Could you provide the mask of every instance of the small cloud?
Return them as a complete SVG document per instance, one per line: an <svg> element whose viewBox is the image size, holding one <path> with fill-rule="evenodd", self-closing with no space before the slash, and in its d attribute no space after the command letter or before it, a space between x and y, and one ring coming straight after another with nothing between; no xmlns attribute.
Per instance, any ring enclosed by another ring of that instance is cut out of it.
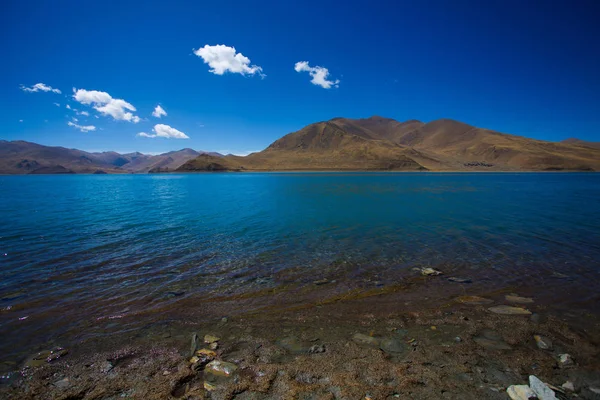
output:
<svg viewBox="0 0 600 400"><path fill-rule="evenodd" d="M152 116L157 117L155 118L160 118L163 116L167 116L167 112L159 105L157 105L154 110L152 114Z"/></svg>
<svg viewBox="0 0 600 400"><path fill-rule="evenodd" d="M267 75L262 74L262 67L255 65L251 65L251 60L241 53L237 53L235 48L224 45L206 45L202 48L198 49L193 49L195 55L202 58L204 63L208 64L210 68L209 72L218 75L223 75L225 72L238 73L242 75L253 75L257 74L263 78Z"/></svg>
<svg viewBox="0 0 600 400"><path fill-rule="evenodd" d="M296 72L308 72L312 78L311 83L322 87L323 88L328 89L332 87L339 87L340 80L336 80L332 81L327 79L329 72L327 68L319 66L311 67L307 61L302 61L296 63L294 68Z"/></svg>
<svg viewBox="0 0 600 400"><path fill-rule="evenodd" d="M53 103L55 106L60 107L61 106L60 103L55 103L57 102Z"/></svg>
<svg viewBox="0 0 600 400"><path fill-rule="evenodd" d="M246 151L236 152L230 153L237 156L246 156L253 153L261 151L259 150L255 150L253 151Z"/></svg>
<svg viewBox="0 0 600 400"><path fill-rule="evenodd" d="M99 119L99 116L95 115L94 117L97 119Z"/></svg>
<svg viewBox="0 0 600 400"><path fill-rule="evenodd" d="M68 103L66 106L67 109L71 109L71 107Z"/></svg>
<svg viewBox="0 0 600 400"><path fill-rule="evenodd" d="M96 129L96 127L91 125L86 126L82 126L70 121L66 123L68 124L66 125L74 127L78 129L82 132L86 132L95 131Z"/></svg>
<svg viewBox="0 0 600 400"><path fill-rule="evenodd" d="M156 124L153 129L154 134L150 134L143 132L138 133L137 136L149 138L163 137L164 138L186 139L190 139L186 134L176 129L164 124Z"/></svg>
<svg viewBox="0 0 600 400"><path fill-rule="evenodd" d="M82 111L77 113L79 115L88 116L90 115L89 112L85 111Z"/></svg>
<svg viewBox="0 0 600 400"><path fill-rule="evenodd" d="M92 105L95 110L106 116L111 116L116 120L121 120L136 123L141 119L130 111L136 112L136 109L133 105L122 99L116 99L109 95L108 93L94 90L89 91L84 89L78 89L73 88L74 93L73 98L82 104L87 105Z"/></svg>
<svg viewBox="0 0 600 400"><path fill-rule="evenodd" d="M18 121L21 123L24 121L21 119Z"/></svg>
<svg viewBox="0 0 600 400"><path fill-rule="evenodd" d="M42 83L38 83L30 87L26 87L23 85L20 86L21 90L25 91L26 92L39 92L39 91L56 93L61 95L61 91L58 89L56 89Z"/></svg>
<svg viewBox="0 0 600 400"><path fill-rule="evenodd" d="M74 117L71 119L75 122L78 122L78 119Z"/></svg>

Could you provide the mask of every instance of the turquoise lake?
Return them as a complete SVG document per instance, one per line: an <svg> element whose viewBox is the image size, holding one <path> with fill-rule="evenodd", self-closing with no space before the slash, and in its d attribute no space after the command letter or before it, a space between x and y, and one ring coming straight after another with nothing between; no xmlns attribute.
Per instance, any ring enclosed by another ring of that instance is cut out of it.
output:
<svg viewBox="0 0 600 400"><path fill-rule="evenodd" d="M471 279L471 287L481 292L513 288L524 294L534 293L554 306L595 308L600 290L600 174L526 173L228 173L216 174L12 176L0 176L0 353L5 360L38 345L58 341L62 344L149 325L158 317L174 320L192 315L218 316L207 301L275 289L286 294L282 306L340 294L358 288L385 288L414 276L413 268L434 267L444 272L444 277L457 276ZM246 312L270 302L267 297L259 302L227 303L227 313ZM439 284L434 291L441 297L454 292Z"/></svg>

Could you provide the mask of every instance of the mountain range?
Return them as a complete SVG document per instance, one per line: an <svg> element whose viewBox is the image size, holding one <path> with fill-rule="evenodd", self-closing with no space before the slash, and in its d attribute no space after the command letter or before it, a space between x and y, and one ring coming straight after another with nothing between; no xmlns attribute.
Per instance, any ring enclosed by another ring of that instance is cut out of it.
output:
<svg viewBox="0 0 600 400"><path fill-rule="evenodd" d="M441 119L426 123L415 120L400 122L392 119L375 116L367 119L335 118L331 120L315 123L281 138L262 151L244 157L230 156L218 158L207 155L202 155L183 164L177 171L270 170L403 170L461 171L600 171L600 143L569 139L559 143L538 140L502 133L469 125L455 120Z"/></svg>
<svg viewBox="0 0 600 400"><path fill-rule="evenodd" d="M89 152L61 147L51 147L23 141L0 141L0 174L79 173L135 173L158 172L247 171L354 170L413 171L600 171L600 142L588 142L573 138L558 142L542 141L476 127L451 119L441 119L426 123L416 120L401 122L387 118L375 116L364 119L337 118L312 124L282 137L263 150L244 157L194 150L188 148L158 155L151 155L139 153Z"/></svg>
<svg viewBox="0 0 600 400"><path fill-rule="evenodd" d="M165 172L175 170L186 162L197 157L202 154L208 154L214 157L222 157L220 153L208 153L187 148L158 155L143 154L138 152L123 154L111 151L105 152L86 152L81 150L47 146L24 141L6 141L0 140L0 174L96 173L139 173L155 171Z"/></svg>

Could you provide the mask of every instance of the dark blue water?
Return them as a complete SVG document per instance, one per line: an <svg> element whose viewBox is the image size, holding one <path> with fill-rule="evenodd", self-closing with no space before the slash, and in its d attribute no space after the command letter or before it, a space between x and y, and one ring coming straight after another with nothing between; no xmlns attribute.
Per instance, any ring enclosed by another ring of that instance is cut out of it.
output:
<svg viewBox="0 0 600 400"><path fill-rule="evenodd" d="M329 173L231 173L219 174L24 176L0 176L0 354L10 354L15 348L59 337L73 337L107 319L112 329L131 329L167 308L173 319L183 307L187 313L196 305L200 314L207 299L257 292L266 289L309 288L315 280L326 278L332 281L327 290L337 293L372 284L378 287L391 286L411 274L412 267L433 266L450 274L470 277L481 290L510 286L556 298L558 302L594 302L600 287L600 174L571 174ZM134 319L121 322L124 315L139 315ZM302 296L289 296L289 301L304 301ZM253 304L243 303L245 311Z"/></svg>

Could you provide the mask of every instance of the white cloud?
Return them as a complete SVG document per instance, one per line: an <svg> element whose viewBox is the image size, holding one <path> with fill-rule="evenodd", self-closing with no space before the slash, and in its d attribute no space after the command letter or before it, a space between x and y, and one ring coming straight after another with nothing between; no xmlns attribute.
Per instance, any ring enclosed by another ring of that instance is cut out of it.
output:
<svg viewBox="0 0 600 400"><path fill-rule="evenodd" d="M53 103L55 106L60 107L61 106L60 103L55 103L57 102Z"/></svg>
<svg viewBox="0 0 600 400"><path fill-rule="evenodd" d="M24 121L21 119L18 121L21 123Z"/></svg>
<svg viewBox="0 0 600 400"><path fill-rule="evenodd" d="M75 122L78 122L78 119L74 117L71 119Z"/></svg>
<svg viewBox="0 0 600 400"><path fill-rule="evenodd" d="M71 109L70 105L68 103L66 106L67 109Z"/></svg>
<svg viewBox="0 0 600 400"><path fill-rule="evenodd" d="M82 132L96 131L96 127L91 125L86 126L82 126L77 124L70 121L66 123L68 124L66 125L74 127L78 129Z"/></svg>
<svg viewBox="0 0 600 400"><path fill-rule="evenodd" d="M137 136L151 138L161 137L165 138L186 139L190 138L184 133L176 129L164 124L156 124L153 129L154 134L150 134L143 132L138 133Z"/></svg>
<svg viewBox="0 0 600 400"><path fill-rule="evenodd" d="M130 111L136 112L136 109L133 105L122 99L115 99L107 93L93 90L89 91L84 89L78 89L73 88L74 93L73 98L82 104L88 105L92 105L95 110L106 116L111 116L116 120L121 120L136 123L141 119Z"/></svg>
<svg viewBox="0 0 600 400"><path fill-rule="evenodd" d="M43 83L38 83L30 87L26 87L23 85L20 86L21 90L25 91L26 92L37 92L41 91L46 92L51 92L59 94L62 92L58 89L53 88L50 86L46 85Z"/></svg>
<svg viewBox="0 0 600 400"><path fill-rule="evenodd" d="M322 87L328 89L333 86L338 88L340 81L336 79L335 81L327 80L329 73L328 69L321 66L311 67L307 61L302 61L296 63L294 68L296 72L308 72L312 78L311 83Z"/></svg>
<svg viewBox="0 0 600 400"><path fill-rule="evenodd" d="M161 118L161 116L167 116L167 112L159 105L157 105L154 110L152 114L153 116L157 118Z"/></svg>
<svg viewBox="0 0 600 400"><path fill-rule="evenodd" d="M216 45L214 46L206 45L202 48L198 49L193 49L195 55L202 58L204 62L210 66L209 72L218 75L222 75L226 72L237 73L244 75L252 75L257 74L264 78L266 76L262 72L262 67L255 65L250 65L251 61L250 59L241 53L237 53L235 48L224 45Z"/></svg>
<svg viewBox="0 0 600 400"><path fill-rule="evenodd" d="M79 115L88 116L90 115L89 112L85 111L82 111L77 113Z"/></svg>

